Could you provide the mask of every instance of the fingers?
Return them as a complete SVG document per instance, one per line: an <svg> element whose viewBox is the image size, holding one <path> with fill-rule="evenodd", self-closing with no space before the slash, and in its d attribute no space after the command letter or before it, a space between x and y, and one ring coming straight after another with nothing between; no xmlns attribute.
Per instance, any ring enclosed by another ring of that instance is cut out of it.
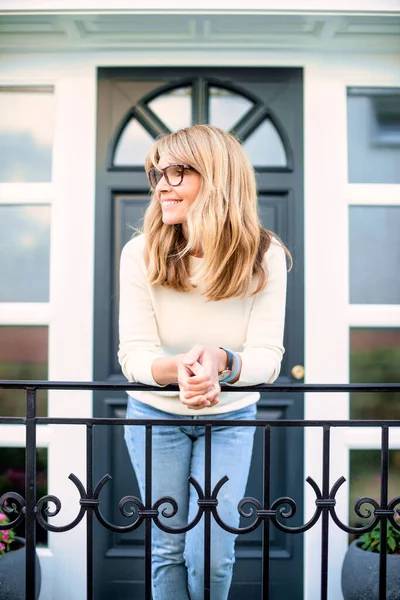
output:
<svg viewBox="0 0 400 600"><path fill-rule="evenodd" d="M196 362L190 368L183 366L181 370L178 370L178 383L181 389L196 395L207 392L216 384L215 378L210 377L210 376L200 364Z"/></svg>
<svg viewBox="0 0 400 600"><path fill-rule="evenodd" d="M214 381L208 377L203 378L200 380L196 380L195 381L193 377L189 377L183 386L186 391L189 392L198 394L208 390L215 385Z"/></svg>
<svg viewBox="0 0 400 600"><path fill-rule="evenodd" d="M216 396L221 392L221 388L219 383L210 383L206 386L184 387L182 390L184 397L188 399L194 398L196 396L203 395L208 397L210 400L212 395Z"/></svg>
<svg viewBox="0 0 400 600"><path fill-rule="evenodd" d="M199 345L195 345L185 356L183 359L183 363L185 366L189 366L193 364L194 363L200 363L205 349L203 346Z"/></svg>
<svg viewBox="0 0 400 600"><path fill-rule="evenodd" d="M199 410L205 408L209 408L215 406L219 401L218 397L214 397L212 400L208 400L203 396L197 396L190 400L181 397L181 400L184 405L193 410Z"/></svg>
<svg viewBox="0 0 400 600"><path fill-rule="evenodd" d="M205 393L197 394L196 393L190 394L190 393L181 391L180 396L181 402L190 408L198 409L213 406L215 406L219 401L220 386L216 384Z"/></svg>

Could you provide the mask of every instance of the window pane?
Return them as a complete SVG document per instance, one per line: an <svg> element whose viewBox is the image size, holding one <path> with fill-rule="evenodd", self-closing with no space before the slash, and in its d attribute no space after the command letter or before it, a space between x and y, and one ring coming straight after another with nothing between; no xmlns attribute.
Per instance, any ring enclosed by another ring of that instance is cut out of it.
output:
<svg viewBox="0 0 400 600"><path fill-rule="evenodd" d="M400 88L351 88L348 90L347 107L348 133L348 178L350 183L400 183Z"/></svg>
<svg viewBox="0 0 400 600"><path fill-rule="evenodd" d="M350 245L349 249L350 283L350 302L357 304L400 304L400 207L394 206L350 206L349 211L349 225Z"/></svg>
<svg viewBox="0 0 400 600"><path fill-rule="evenodd" d="M350 482L349 505L349 520L351 525L356 526L361 526L371 521L371 519L363 519L356 514L354 510L355 504L357 500L363 497L374 498L380 505L380 486L381 482L380 469L380 450L350 450ZM390 450L389 455L388 499L390 501L399 495L400 483L400 450ZM367 508L372 509L371 505L364 505L364 509Z"/></svg>
<svg viewBox="0 0 400 600"><path fill-rule="evenodd" d="M273 167L281 167L287 165L286 154L281 138L275 127L270 120L266 120L261 123L249 137L244 141L243 146L252 164L256 166Z"/></svg>
<svg viewBox="0 0 400 600"><path fill-rule="evenodd" d="M148 152L154 141L153 138L136 119L131 119L122 133L115 150L114 163L115 166L124 166L143 165Z"/></svg>
<svg viewBox="0 0 400 600"><path fill-rule="evenodd" d="M47 302L49 298L50 227L50 206L16 205L0 205L0 302Z"/></svg>
<svg viewBox="0 0 400 600"><path fill-rule="evenodd" d="M190 87L186 87L184 88L179 88L163 94L157 97L148 104L149 108L162 120L169 129L173 132L181 128L187 127L191 125L191 95L192 91Z"/></svg>
<svg viewBox="0 0 400 600"><path fill-rule="evenodd" d="M209 92L209 120L211 124L224 130L229 131L245 114L253 105L253 104L250 100L231 91L222 88L210 87Z"/></svg>
<svg viewBox="0 0 400 600"><path fill-rule="evenodd" d="M50 90L40 91L14 91L8 91L4 88L0 88L0 182L50 182L52 175L52 150L54 111L53 95Z"/></svg>
<svg viewBox="0 0 400 600"><path fill-rule="evenodd" d="M355 383L400 383L400 328L351 328L350 333L350 382ZM356 419L400 419L400 392L386 392L356 393L352 392L350 396L350 417Z"/></svg>
<svg viewBox="0 0 400 600"><path fill-rule="evenodd" d="M0 326L0 380L48 380L48 328L36 326ZM0 415L5 416L25 416L26 394L24 390L14 390L0 389ZM37 410L38 416L47 416L47 390L37 390Z"/></svg>
<svg viewBox="0 0 400 600"><path fill-rule="evenodd" d="M0 447L0 497L7 492L13 491L25 498L25 448L18 448ZM36 452L37 462L37 475L36 479L37 489L37 500L47 495L47 448L37 448ZM36 540L38 546L47 545L47 531L38 525L36 529ZM17 536L25 537L25 520L23 520L14 530Z"/></svg>

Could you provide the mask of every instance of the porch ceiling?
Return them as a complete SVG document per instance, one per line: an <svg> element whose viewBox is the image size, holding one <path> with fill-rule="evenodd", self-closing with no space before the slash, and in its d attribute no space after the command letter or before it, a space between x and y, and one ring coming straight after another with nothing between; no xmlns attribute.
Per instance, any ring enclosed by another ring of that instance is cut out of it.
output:
<svg viewBox="0 0 400 600"><path fill-rule="evenodd" d="M382 15L303 13L268 14L268 11L237 11L218 13L209 11L139 12L119 11L114 14L98 12L86 13L67 11L63 14L59 11L36 14L18 14L0 10L0 52L35 52L88 50L93 51L170 48L175 49L244 49L255 48L284 51L289 50L336 52L400 53L400 13Z"/></svg>

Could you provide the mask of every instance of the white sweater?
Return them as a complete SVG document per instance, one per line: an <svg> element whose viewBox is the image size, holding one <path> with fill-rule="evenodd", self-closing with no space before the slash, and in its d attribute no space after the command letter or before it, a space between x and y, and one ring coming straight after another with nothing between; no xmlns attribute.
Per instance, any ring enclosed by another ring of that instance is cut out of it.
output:
<svg viewBox="0 0 400 600"><path fill-rule="evenodd" d="M151 367L155 358L188 352L195 344L213 345L227 348L240 353L242 360L242 369L239 381L234 386L254 385L264 383L271 383L278 377L284 349L283 344L287 273L285 253L278 241L274 239L264 257L268 268L268 282L264 290L254 296L249 296L242 299L234 298L218 301L208 301L201 295L205 288L200 285L189 292L180 292L158 285L148 284L144 257L144 234L129 241L122 250L120 268L120 345L118 356L123 372L129 381L153 385L158 385L153 378ZM181 403L177 392L141 392L133 391L129 394L144 403L170 413L189 416L218 414L243 408L257 401L261 395L257 392L221 392L218 405L198 410L190 409ZM191 257L190 269L191 275L201 259Z"/></svg>

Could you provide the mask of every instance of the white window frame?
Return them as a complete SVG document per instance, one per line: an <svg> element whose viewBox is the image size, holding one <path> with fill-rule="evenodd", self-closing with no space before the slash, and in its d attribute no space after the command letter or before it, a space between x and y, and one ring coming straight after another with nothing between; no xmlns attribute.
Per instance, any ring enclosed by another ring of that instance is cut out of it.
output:
<svg viewBox="0 0 400 600"><path fill-rule="evenodd" d="M347 319L349 338L351 328L395 328L400 329L400 304L351 304L349 301ZM400 184L388 184L378 183L359 184L349 183L347 178L345 192L348 209L352 206L400 206ZM343 431L343 439L349 455L351 450L381 450L381 432L379 428L363 427L365 428L349 428ZM351 83L351 87L366 87L370 88L393 87L400 87L400 77L392 81L393 85L386 81L381 81L378 77L363 83L357 82L357 84ZM389 450L400 450L400 429L391 428L389 435Z"/></svg>
<svg viewBox="0 0 400 600"><path fill-rule="evenodd" d="M395 61L391 62L389 58L379 66L375 56L368 65L361 57L359 66L356 57L349 56L340 63L338 57L305 67L305 208L306 370L306 381L310 383L344 383L349 380L349 342L350 328L355 326L400 327L400 306L351 305L349 299L349 206L359 204L400 206L400 184L348 184L347 149L347 87L400 87L400 74ZM349 454L352 449L380 449L380 431L369 428L333 429L331 435L331 465L330 486L342 474L349 480ZM349 394L305 394L305 419L349 419ZM330 524L329 565L329 599L341 599L340 578L342 561L347 548L347 534ZM316 526L305 535L305 597L309 600L319 600L319 584L313 577L315 554L320 546L320 530ZM306 433L305 446L305 475L312 475L319 484L321 478L322 435L320 431L311 430ZM343 522L348 523L349 516L348 499L349 489L348 481L338 491L336 511ZM305 486L305 521L312 516L315 498L314 493ZM390 449L400 449L400 435L397 431L390 434ZM319 347L323 348L318 356L314 350ZM332 234L337 243L329 241ZM326 315L324 321L321 306Z"/></svg>
<svg viewBox="0 0 400 600"><path fill-rule="evenodd" d="M0 87L33 88L44 85L53 87L55 109L52 157L52 181L45 183L0 183L0 205L51 205L50 246L50 301L45 303L0 303L0 325L39 325L48 327L48 380L92 381L94 225L94 199L96 96L96 69L93 64L80 71L71 66L48 69L45 62L38 60L39 66L28 73L24 56L11 77L6 74L0 77ZM67 477L72 471L86 484L86 442L83 428L37 425L37 447L45 447L48 451L48 493L54 493L62 502L61 514L51 520L54 525L63 525L72 521L79 511L76 488ZM86 586L85 557L86 538L84 521L70 532L60 535L49 533L48 547L38 549L42 570L42 584L40 600L52 600L56 590L62 589L68 598L83 595ZM92 393L87 391L68 392L51 390L48 394L48 417L92 417ZM26 426L14 425L0 425L0 447L25 447ZM60 575L54 560L55 555L67 569ZM70 552L71 545L82 551ZM65 577L65 572L74 573L74 577Z"/></svg>
<svg viewBox="0 0 400 600"><path fill-rule="evenodd" d="M0 206L9 205L23 206L28 205L52 206L56 195L53 174L52 181L43 183L33 182L0 182ZM50 302L0 302L0 326L45 326L48 330L48 335L50 339L50 325L51 307ZM0 425L0 447L26 448L26 428L22 425ZM43 425L37 425L36 444L38 448L46 448L49 456L52 437L52 429ZM13 92L28 91L35 93L35 88L41 87L39 81L33 82L21 82L15 86L15 82L2 82L2 91L9 86ZM40 548L39 553L44 575L49 573L52 562L52 552L47 548ZM45 597L51 598L52 587L51 583L52 577L45 577L49 580L43 586ZM53 101L55 105L55 91L53 86L46 81L45 85L53 94ZM54 166L54 143L52 153L52 175ZM52 212L51 210L50 225L50 239L52 228ZM47 356L50 362L50 349ZM50 245L50 258L51 256L51 243Z"/></svg>
<svg viewBox="0 0 400 600"><path fill-rule="evenodd" d="M30 182L0 182L0 207L6 205L15 205L20 206L29 205L52 206L55 195L55 187L53 181L44 183ZM45 326L50 327L50 302L0 302L0 326ZM0 425L0 447L11 446L25 446L25 426L17 426ZM13 92L21 91L34 94L36 88L44 87L37 83L23 83L19 85L14 82L1 83L0 94L4 93L7 87ZM40 439L47 446L48 435L44 431L42 426L38 426L38 448ZM54 87L46 82L45 86L52 95L55 104ZM53 173L54 154L52 150L52 171ZM50 222L50 233L51 231L51 220Z"/></svg>

